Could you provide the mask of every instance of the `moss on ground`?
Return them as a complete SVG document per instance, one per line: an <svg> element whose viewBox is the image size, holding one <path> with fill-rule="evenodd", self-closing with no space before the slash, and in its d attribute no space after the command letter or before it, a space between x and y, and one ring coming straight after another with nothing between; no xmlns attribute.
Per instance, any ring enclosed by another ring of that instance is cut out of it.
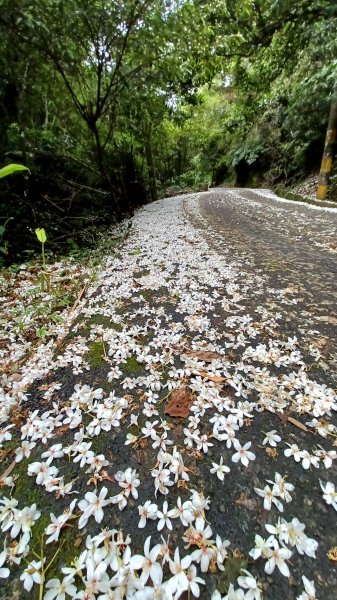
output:
<svg viewBox="0 0 337 600"><path fill-rule="evenodd" d="M267 270L272 271L282 271L289 270L287 263L281 260L280 261L276 260L271 260L263 263L263 265Z"/></svg>
<svg viewBox="0 0 337 600"><path fill-rule="evenodd" d="M228 591L230 583L235 584L238 576L242 574L241 571L243 569L247 569L248 561L244 556L237 557L233 556L229 556L224 563L224 570L217 578L217 587L218 591L222 594L226 594Z"/></svg>
<svg viewBox="0 0 337 600"><path fill-rule="evenodd" d="M133 355L127 359L126 362L124 362L120 365L124 372L126 376L136 376L142 374L144 374L144 366L140 363L137 360L135 355Z"/></svg>
<svg viewBox="0 0 337 600"><path fill-rule="evenodd" d="M152 296L154 291L145 289L146 290L141 290L140 295L144 297L144 299L150 299Z"/></svg>
<svg viewBox="0 0 337 600"><path fill-rule="evenodd" d="M102 365L106 362L104 358L104 342L102 341L95 341L90 344L88 353L87 354L87 358L90 365L90 366L94 367L98 367Z"/></svg>
<svg viewBox="0 0 337 600"><path fill-rule="evenodd" d="M335 202L328 198L327 201L322 201L307 197L301 195L290 191L283 185L278 185L271 189L278 197L285 199L290 200L297 202L303 202L308 204L315 205L321 207L325 207L334 208L332 203ZM337 208L337 202L336 204L336 210Z"/></svg>
<svg viewBox="0 0 337 600"><path fill-rule="evenodd" d="M27 475L28 466L33 461L31 456L29 459L25 458L16 465L12 473L13 476L17 477L13 495L19 501L19 507L24 501L25 505L41 502L42 495L41 491L41 487L35 484L35 477L31 477Z"/></svg>
<svg viewBox="0 0 337 600"><path fill-rule="evenodd" d="M91 316L87 323L89 327L93 325L100 325L108 329L113 329L117 331L122 331L123 327L121 324L112 322L110 318L108 316L100 314L96 314Z"/></svg>

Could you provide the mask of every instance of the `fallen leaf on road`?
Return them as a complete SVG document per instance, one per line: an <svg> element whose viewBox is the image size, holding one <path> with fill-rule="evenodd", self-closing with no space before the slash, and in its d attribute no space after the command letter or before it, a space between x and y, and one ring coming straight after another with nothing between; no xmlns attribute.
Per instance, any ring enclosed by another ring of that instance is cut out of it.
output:
<svg viewBox="0 0 337 600"><path fill-rule="evenodd" d="M11 374L11 379L12 379L17 382L21 381L22 377L23 376L19 373L16 372Z"/></svg>
<svg viewBox="0 0 337 600"><path fill-rule="evenodd" d="M13 470L16 464L16 463L15 459L7 468L4 472L0 477L0 485L1 487L1 482L5 480L10 474Z"/></svg>
<svg viewBox="0 0 337 600"><path fill-rule="evenodd" d="M258 501L246 497L243 492L242 492L239 498L233 501L235 502L233 503L243 506L249 510L256 510L258 506Z"/></svg>
<svg viewBox="0 0 337 600"><path fill-rule="evenodd" d="M207 379L216 383L221 383L227 380L227 378L219 376L214 376L210 374L209 374L205 371L204 371L199 374L203 377Z"/></svg>
<svg viewBox="0 0 337 600"><path fill-rule="evenodd" d="M23 421L27 418L28 412L28 410L24 410L21 412L12 413L11 418L11 423L15 425L17 428L21 427L22 421Z"/></svg>
<svg viewBox="0 0 337 600"><path fill-rule="evenodd" d="M325 346L329 343L329 339L326 337L322 337L315 339L314 345L318 347L319 348L323 348Z"/></svg>
<svg viewBox="0 0 337 600"><path fill-rule="evenodd" d="M220 353L212 351L196 350L187 350L183 353L189 356L193 356L200 359L202 361L207 362L211 362L216 359L222 358L222 356Z"/></svg>
<svg viewBox="0 0 337 600"><path fill-rule="evenodd" d="M142 438L138 440L137 445L138 447L142 449L148 446L149 440L148 442L148 438Z"/></svg>
<svg viewBox="0 0 337 600"><path fill-rule="evenodd" d="M164 412L172 417L187 417L189 414L189 410L194 400L193 396L187 387L183 386L171 392L170 397Z"/></svg>
<svg viewBox="0 0 337 600"><path fill-rule="evenodd" d="M275 413L279 418L284 426L289 422L295 426L301 429L306 432L310 431L309 430L305 425L293 417L285 415L285 414L278 411L275 411Z"/></svg>
<svg viewBox="0 0 337 600"><path fill-rule="evenodd" d="M306 425L305 425L294 418L292 417L287 417L287 420L294 425L299 428L306 432L308 432L309 431Z"/></svg>
<svg viewBox="0 0 337 600"><path fill-rule="evenodd" d="M287 424L288 418L285 414L278 411L275 411L275 413L281 421L284 426ZM269 411L272 412L274 411Z"/></svg>
<svg viewBox="0 0 337 600"><path fill-rule="evenodd" d="M61 435L66 431L69 429L69 425L67 424L65 424L63 425L57 429L55 430L55 434L57 435Z"/></svg>
<svg viewBox="0 0 337 600"><path fill-rule="evenodd" d="M12 453L15 450L12 448L6 448L8 449L4 449L0 450L0 462L5 459L8 455Z"/></svg>

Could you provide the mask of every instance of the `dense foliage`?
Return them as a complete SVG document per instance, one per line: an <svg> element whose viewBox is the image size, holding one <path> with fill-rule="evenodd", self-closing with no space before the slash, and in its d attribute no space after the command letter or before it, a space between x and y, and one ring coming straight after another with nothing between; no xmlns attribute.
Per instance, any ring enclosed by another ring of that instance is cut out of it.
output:
<svg viewBox="0 0 337 600"><path fill-rule="evenodd" d="M11 262L34 248L34 229L44 226L48 232L49 248L72 248L84 240L94 240L96 230L145 202L176 191L225 181L242 185L266 182L270 185L304 175L319 166L330 105L333 100L337 61L336 23L337 10L330 1L235 0L204 2L200 0L42 0L32 3L27 0L3 0L1 4L0 73L0 166L13 162L28 166L32 175L18 174L1 181L0 224L4 227L1 260Z"/></svg>

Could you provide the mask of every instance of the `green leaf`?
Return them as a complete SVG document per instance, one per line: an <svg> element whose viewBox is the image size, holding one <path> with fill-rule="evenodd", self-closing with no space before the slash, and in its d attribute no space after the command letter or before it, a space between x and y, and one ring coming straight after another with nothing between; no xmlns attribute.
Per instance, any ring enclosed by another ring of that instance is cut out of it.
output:
<svg viewBox="0 0 337 600"><path fill-rule="evenodd" d="M0 178L6 177L7 176L15 172L22 171L26 171L30 172L30 170L26 167L22 165L16 164L10 164L0 169Z"/></svg>
<svg viewBox="0 0 337 600"><path fill-rule="evenodd" d="M39 228L35 230L35 231L37 238L42 244L46 242L47 240L47 238L46 233L44 228Z"/></svg>

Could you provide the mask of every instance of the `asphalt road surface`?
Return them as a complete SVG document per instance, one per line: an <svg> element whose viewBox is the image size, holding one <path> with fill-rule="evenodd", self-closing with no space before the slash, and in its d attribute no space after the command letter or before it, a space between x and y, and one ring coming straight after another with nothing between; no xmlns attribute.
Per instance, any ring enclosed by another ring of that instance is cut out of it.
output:
<svg viewBox="0 0 337 600"><path fill-rule="evenodd" d="M240 260L242 264L267 278L272 289L281 292L265 299L283 312L284 328L291 333L301 331L314 339L324 335L327 339L326 357L329 363L328 377L336 382L337 378L337 208L318 208L314 205L280 199L267 190L214 188L208 193L201 195L199 201L200 211L205 221L198 224L203 229L208 224L207 240L218 251ZM287 306L285 290L296 295ZM196 224L196 217L190 216Z"/></svg>
<svg viewBox="0 0 337 600"><path fill-rule="evenodd" d="M303 576L316 587L315 599L336 600L337 580L337 447L336 390L337 368L337 211L280 200L267 191L218 188L205 193L178 196L150 204L136 211L128 235L98 269L77 309L76 318L62 339L45 340L17 371L0 376L1 414L8 431L2 434L3 473L10 472L9 482L3 481L0 491L0 519L5 550L0 545L0 600L34 600L45 596L36 583L23 589L22 579L31 577L25 564L43 555L51 566L46 577L47 598L64 598L55 592L63 573L72 573L69 597L93 600L179 600L187 599L312 600L311 588L304 592ZM56 517L71 519L70 527L61 527L53 541L46 541ZM142 560L149 535L152 559ZM27 534L20 546L17 542L22 522ZM151 560L155 563L152 582L147 573ZM105 499L100 510L97 496L102 492ZM198 574L200 589L190 582ZM245 579L242 569L248 570L254 578ZM179 403L171 391L179 389ZM23 518L30 509L35 518ZM150 517L143 518L149 504Z"/></svg>

